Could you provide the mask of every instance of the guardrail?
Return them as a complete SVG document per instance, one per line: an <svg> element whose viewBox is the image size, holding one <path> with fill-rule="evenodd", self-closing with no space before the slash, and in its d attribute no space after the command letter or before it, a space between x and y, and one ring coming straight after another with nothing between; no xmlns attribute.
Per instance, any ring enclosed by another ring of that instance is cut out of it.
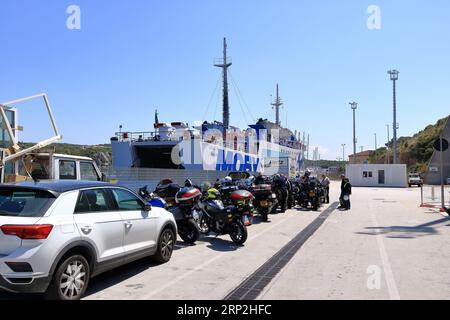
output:
<svg viewBox="0 0 450 320"><path fill-rule="evenodd" d="M441 186L433 185L423 185L421 188L421 207L430 208L437 208L442 209L441 190ZM450 186L444 186L444 200L446 208L450 208Z"/></svg>

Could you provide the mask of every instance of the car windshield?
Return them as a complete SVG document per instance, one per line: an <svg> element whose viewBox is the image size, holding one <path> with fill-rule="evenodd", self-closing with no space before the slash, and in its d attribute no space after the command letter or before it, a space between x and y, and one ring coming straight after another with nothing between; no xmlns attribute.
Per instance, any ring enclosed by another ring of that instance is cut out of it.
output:
<svg viewBox="0 0 450 320"><path fill-rule="evenodd" d="M47 210L56 199L54 195L46 191L34 190L17 189L0 189L0 216L32 217L40 217L44 216Z"/></svg>

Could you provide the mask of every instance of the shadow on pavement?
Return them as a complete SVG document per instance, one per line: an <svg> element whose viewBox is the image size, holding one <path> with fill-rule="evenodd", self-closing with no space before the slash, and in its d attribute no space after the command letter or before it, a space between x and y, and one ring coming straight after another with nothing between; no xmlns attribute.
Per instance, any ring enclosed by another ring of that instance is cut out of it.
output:
<svg viewBox="0 0 450 320"><path fill-rule="evenodd" d="M207 248L220 252L232 252L238 250L243 247L232 242L231 237L230 239L228 235L228 239L216 238L215 237L211 235L212 236L206 236L201 239L202 242L208 243Z"/></svg>
<svg viewBox="0 0 450 320"><path fill-rule="evenodd" d="M139 260L112 270L102 274L90 280L89 286L85 295L85 298L95 294L98 292L118 284L144 271L153 267L159 266L158 264L153 262L150 258L145 258L140 260Z"/></svg>
<svg viewBox="0 0 450 320"><path fill-rule="evenodd" d="M417 237L436 235L440 233L437 228L446 226L449 227L450 217L445 218L441 219L427 223L415 226L401 226L379 227L369 227L365 228L369 232L357 232L357 234L368 235L384 235L389 238L404 239L413 239Z"/></svg>

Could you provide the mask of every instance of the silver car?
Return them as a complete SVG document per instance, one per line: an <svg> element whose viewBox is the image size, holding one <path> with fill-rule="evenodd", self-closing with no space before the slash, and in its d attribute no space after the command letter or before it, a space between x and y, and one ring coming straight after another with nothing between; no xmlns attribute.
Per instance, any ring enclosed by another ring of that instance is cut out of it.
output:
<svg viewBox="0 0 450 320"><path fill-rule="evenodd" d="M69 300L79 300L86 291L90 278L119 266L144 257L151 256L159 263L164 263L170 260L176 240L177 229L175 221L171 213L161 208L153 208L128 189L100 182L66 181L53 181L49 182L28 182L0 186L0 290L21 293L46 293L50 299Z"/></svg>

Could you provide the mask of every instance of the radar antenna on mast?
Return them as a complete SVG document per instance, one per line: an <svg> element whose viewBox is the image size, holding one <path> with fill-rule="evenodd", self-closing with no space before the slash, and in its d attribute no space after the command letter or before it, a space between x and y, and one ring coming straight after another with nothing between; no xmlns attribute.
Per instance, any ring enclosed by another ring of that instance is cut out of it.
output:
<svg viewBox="0 0 450 320"><path fill-rule="evenodd" d="M228 88L228 68L232 65L232 61L228 61L227 52L227 43L226 38L224 38L223 51L223 60L219 59L214 65L216 67L223 68L223 126L228 129L230 125L230 114Z"/></svg>
<svg viewBox="0 0 450 320"><path fill-rule="evenodd" d="M282 107L284 103L283 104L282 100L279 95L279 86L277 83L276 90L276 97L274 102L272 103L271 104L275 110L276 112L276 124L279 126L281 126L280 115L280 107Z"/></svg>

